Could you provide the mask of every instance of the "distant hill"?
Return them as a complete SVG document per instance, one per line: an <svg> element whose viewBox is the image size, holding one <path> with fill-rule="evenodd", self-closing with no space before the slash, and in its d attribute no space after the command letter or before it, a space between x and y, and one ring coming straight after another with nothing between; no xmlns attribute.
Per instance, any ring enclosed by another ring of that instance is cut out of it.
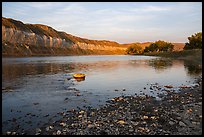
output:
<svg viewBox="0 0 204 137"><path fill-rule="evenodd" d="M50 55L76 55L99 54L126 54L126 48L135 43L124 44L120 44L116 42L112 41L104 40L92 40L71 35L65 32L58 31L49 26L40 24L24 24L23 22L15 20L10 18L6 18L2 17L2 52L3 56L27 56ZM178 50L182 49L182 43L177 43L174 50ZM150 42L146 42L144 43L138 43L144 48L152 43Z"/></svg>
<svg viewBox="0 0 204 137"><path fill-rule="evenodd" d="M185 45L185 43L172 43L174 46L174 51L179 51L183 50L183 49Z"/></svg>
<svg viewBox="0 0 204 137"><path fill-rule="evenodd" d="M135 44L137 44L142 47L143 50L144 48L149 46L152 42L146 42L142 43L136 42L137 43L134 43L122 44L127 47L131 46Z"/></svg>

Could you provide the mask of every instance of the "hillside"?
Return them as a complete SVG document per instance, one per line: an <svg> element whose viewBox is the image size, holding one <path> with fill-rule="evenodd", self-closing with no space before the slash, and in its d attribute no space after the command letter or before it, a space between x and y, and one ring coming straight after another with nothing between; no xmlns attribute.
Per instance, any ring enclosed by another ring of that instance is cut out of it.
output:
<svg viewBox="0 0 204 137"><path fill-rule="evenodd" d="M92 40L71 35L65 32L61 32L54 29L52 27L40 24L24 24L23 22L15 20L10 18L6 18L2 17L2 56L22 56L55 55L76 55L99 54L124 54L127 47L135 43L125 44L120 44L116 42L112 41L104 40ZM144 43L138 43L144 48L152 43L150 42L146 42ZM182 49L182 44L176 44L175 49L178 50Z"/></svg>
<svg viewBox="0 0 204 137"><path fill-rule="evenodd" d="M79 55L86 54L125 54L126 47L116 42L103 40L91 40L74 36L65 32L60 32L56 30L49 26L38 24L24 24L23 22L8 18L2 17L2 52L3 56L24 56L47 55L76 55L81 54Z"/></svg>
<svg viewBox="0 0 204 137"><path fill-rule="evenodd" d="M185 43L173 43L174 47L174 51L182 51L185 45Z"/></svg>

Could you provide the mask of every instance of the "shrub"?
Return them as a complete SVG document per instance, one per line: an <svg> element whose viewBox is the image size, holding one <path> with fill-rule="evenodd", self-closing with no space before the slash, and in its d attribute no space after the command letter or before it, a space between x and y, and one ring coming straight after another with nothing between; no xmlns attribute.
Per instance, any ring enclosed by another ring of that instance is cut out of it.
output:
<svg viewBox="0 0 204 137"><path fill-rule="evenodd" d="M143 52L142 47L137 44L132 44L134 45L129 46L126 51L128 55L129 54L134 55L138 54L142 54Z"/></svg>
<svg viewBox="0 0 204 137"><path fill-rule="evenodd" d="M202 32L198 32L200 33L196 33L190 37L188 37L189 42L187 43L185 43L184 50L193 49L202 49Z"/></svg>

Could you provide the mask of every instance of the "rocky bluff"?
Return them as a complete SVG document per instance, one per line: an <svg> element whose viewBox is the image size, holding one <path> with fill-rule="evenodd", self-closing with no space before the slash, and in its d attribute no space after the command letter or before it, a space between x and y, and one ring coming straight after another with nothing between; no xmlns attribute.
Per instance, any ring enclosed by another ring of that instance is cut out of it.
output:
<svg viewBox="0 0 204 137"><path fill-rule="evenodd" d="M8 18L2 17L2 56L24 56L47 55L75 55L98 54L124 54L127 47L126 45L123 45L116 42L103 40L91 40L74 36L64 32L60 32L48 26L39 24L24 24L23 22Z"/></svg>

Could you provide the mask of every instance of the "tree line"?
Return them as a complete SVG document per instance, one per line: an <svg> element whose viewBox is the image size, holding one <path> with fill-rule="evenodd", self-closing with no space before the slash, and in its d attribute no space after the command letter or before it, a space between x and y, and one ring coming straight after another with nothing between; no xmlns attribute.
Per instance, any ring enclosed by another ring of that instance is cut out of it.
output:
<svg viewBox="0 0 204 137"><path fill-rule="evenodd" d="M159 40L155 42L150 44L150 45L143 50L141 46L140 47L138 43L133 44L127 48L126 53L127 51L127 54L135 55L147 53L152 52L169 52L173 51L174 47L175 46L171 43L160 40ZM188 41L190 42L185 43L185 45L183 49L185 50L198 49L202 49L202 32L199 32L189 37L188 36Z"/></svg>

